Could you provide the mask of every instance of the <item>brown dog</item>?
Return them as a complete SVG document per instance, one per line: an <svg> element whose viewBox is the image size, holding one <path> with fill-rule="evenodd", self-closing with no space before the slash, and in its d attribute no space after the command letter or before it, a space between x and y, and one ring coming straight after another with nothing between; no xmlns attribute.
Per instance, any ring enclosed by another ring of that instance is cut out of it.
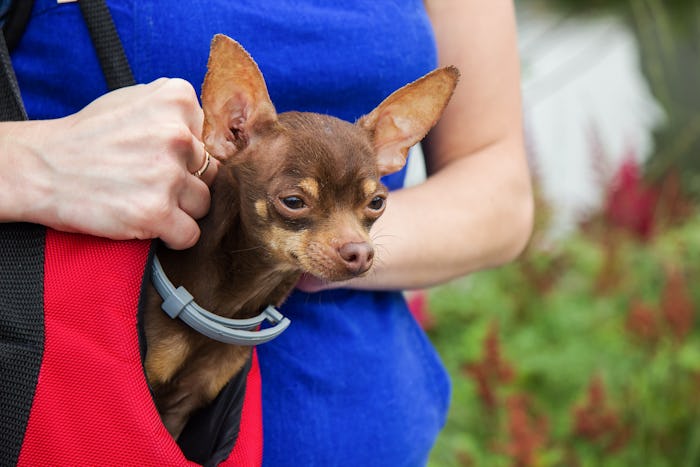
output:
<svg viewBox="0 0 700 467"><path fill-rule="evenodd" d="M409 147L422 139L439 118L455 87L459 72L453 67L439 69L395 92L370 113L353 124L329 116L296 112L276 113L257 65L240 45L224 35L214 37L201 97L205 116L203 136L207 150L222 163L212 190L211 212L200 222L202 237L192 249L178 252L160 248L157 253L172 283L185 286L201 307L226 318L250 318L268 305L281 305L303 271L328 281L346 280L366 273L372 265L374 250L368 234L371 226L384 211L387 192L379 177L402 169ZM147 346L145 367L156 405L169 432L176 439L193 411L211 402L227 382L242 368L251 352L250 346L230 345L210 339L162 312L160 296L150 291L144 315Z"/></svg>

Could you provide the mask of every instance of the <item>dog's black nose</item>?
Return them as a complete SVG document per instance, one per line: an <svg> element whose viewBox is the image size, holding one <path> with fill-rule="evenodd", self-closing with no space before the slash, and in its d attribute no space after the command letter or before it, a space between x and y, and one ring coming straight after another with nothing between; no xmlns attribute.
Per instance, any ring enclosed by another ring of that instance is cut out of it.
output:
<svg viewBox="0 0 700 467"><path fill-rule="evenodd" d="M372 264L374 253L373 247L368 242L351 242L345 244L338 248L338 252L347 270L354 275L358 275L368 271Z"/></svg>

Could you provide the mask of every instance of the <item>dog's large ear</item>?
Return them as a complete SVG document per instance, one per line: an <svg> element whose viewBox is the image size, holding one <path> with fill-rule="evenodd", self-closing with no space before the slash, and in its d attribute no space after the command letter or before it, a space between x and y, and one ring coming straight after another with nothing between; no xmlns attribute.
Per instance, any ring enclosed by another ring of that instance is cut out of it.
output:
<svg viewBox="0 0 700 467"><path fill-rule="evenodd" d="M456 67L451 66L436 70L394 92L369 114L359 119L357 124L370 133L377 157L377 161L380 174L384 175L398 171L404 166L409 148L424 138L440 117L452 94L459 78L459 72Z"/></svg>
<svg viewBox="0 0 700 467"><path fill-rule="evenodd" d="M202 87L202 105L204 113L203 139L208 151L219 160L226 160L248 144L256 129L265 124L276 122L277 114L271 101L262 75L256 63L243 47L231 38L218 33L212 40L207 72Z"/></svg>

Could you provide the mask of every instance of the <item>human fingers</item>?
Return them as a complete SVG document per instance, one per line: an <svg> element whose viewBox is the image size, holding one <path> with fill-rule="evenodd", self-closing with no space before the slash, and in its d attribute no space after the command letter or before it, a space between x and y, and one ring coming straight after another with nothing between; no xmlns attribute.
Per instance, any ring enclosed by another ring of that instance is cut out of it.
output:
<svg viewBox="0 0 700 467"><path fill-rule="evenodd" d="M209 159L208 166L204 172L200 174L198 178L200 178L206 185L211 186L216 178L219 170L220 163L217 159L210 155L209 154Z"/></svg>
<svg viewBox="0 0 700 467"><path fill-rule="evenodd" d="M187 126L191 133L201 140L202 129L204 116L197 97L196 92L190 83L185 80L178 78L161 78L151 83L153 95L155 99L167 101L179 115L179 117Z"/></svg>
<svg viewBox="0 0 700 467"><path fill-rule="evenodd" d="M194 219L198 219L204 217L208 211L210 206L210 193L206 184L201 180L193 176L187 178L182 189L178 195L178 204L179 208Z"/></svg>
<svg viewBox="0 0 700 467"><path fill-rule="evenodd" d="M191 174L205 182L210 187L216 177L218 171L219 163L205 148L203 143L195 138L193 145L192 156L188 158L187 167Z"/></svg>
<svg viewBox="0 0 700 467"><path fill-rule="evenodd" d="M163 222L159 224L160 231L157 235L166 245L169 248L176 250L182 250L192 247L198 241L200 234L200 230L196 221L188 214L181 210L176 210L171 215L166 222Z"/></svg>
<svg viewBox="0 0 700 467"><path fill-rule="evenodd" d="M49 179L54 190L34 205L45 206L33 220L65 230L83 232L115 239L160 237L175 248L192 245L200 235L194 218L203 216L209 208L209 195L207 185L213 183L219 165L212 160L207 168L200 173L201 181L191 174L204 167L205 154L201 139L201 110L192 86L181 80L160 79L152 83L120 89L103 96L79 112L68 117L43 123L45 137L36 141L41 144L36 150L35 170L42 169L35 177Z"/></svg>

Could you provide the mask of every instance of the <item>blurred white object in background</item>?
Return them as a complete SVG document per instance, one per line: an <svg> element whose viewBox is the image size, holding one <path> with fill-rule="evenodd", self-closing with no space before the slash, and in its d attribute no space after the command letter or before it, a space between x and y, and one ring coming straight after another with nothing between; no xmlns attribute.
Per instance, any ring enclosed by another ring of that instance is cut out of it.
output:
<svg viewBox="0 0 700 467"><path fill-rule="evenodd" d="M601 175L611 176L623 160L631 154L643 163L653 151L652 131L665 120L663 111L652 95L641 70L639 52L635 37L625 24L613 17L566 18L547 12L520 7L518 14L526 134L531 162L545 199L553 209L553 235L568 232L586 212L599 206L602 200Z"/></svg>
<svg viewBox="0 0 700 467"><path fill-rule="evenodd" d="M406 174L404 184L405 187L409 187L420 183L426 179L426 168L421 144L418 143L410 148L407 163Z"/></svg>

